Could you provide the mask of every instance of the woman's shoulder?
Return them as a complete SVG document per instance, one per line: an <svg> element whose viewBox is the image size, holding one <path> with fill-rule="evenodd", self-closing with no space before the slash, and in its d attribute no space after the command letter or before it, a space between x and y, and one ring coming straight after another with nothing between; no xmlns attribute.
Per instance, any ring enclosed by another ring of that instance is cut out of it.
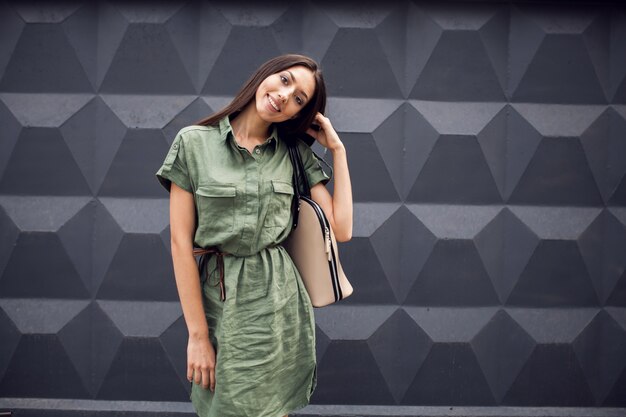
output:
<svg viewBox="0 0 626 417"><path fill-rule="evenodd" d="M182 128L177 132L175 140L179 140L183 142L185 146L189 145L193 145L199 141L206 141L207 138L216 137L220 137L220 130L218 126L194 125L189 125Z"/></svg>
<svg viewBox="0 0 626 417"><path fill-rule="evenodd" d="M219 133L219 126L201 125L189 125L182 128L178 131L177 136L206 136L207 133L212 133L216 132Z"/></svg>
<svg viewBox="0 0 626 417"><path fill-rule="evenodd" d="M294 138L290 140L294 141L300 153L308 153L312 151L310 146L306 143L304 139L300 138Z"/></svg>
<svg viewBox="0 0 626 417"><path fill-rule="evenodd" d="M308 144L305 140L301 139L297 139L297 146L298 148L303 161L306 161L312 159L321 159L321 157L313 150L312 146Z"/></svg>

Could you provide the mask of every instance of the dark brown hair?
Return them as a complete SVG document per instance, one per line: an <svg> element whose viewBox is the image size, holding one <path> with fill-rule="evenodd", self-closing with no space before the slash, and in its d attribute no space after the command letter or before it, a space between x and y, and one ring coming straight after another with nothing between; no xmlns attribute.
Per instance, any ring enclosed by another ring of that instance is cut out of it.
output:
<svg viewBox="0 0 626 417"><path fill-rule="evenodd" d="M237 114L255 98L256 91L259 86L267 77L293 66L300 65L310 69L313 73L315 80L315 89L311 98L299 112L297 117L277 124L279 137L303 137L305 132L311 125L317 112L324 114L326 103L326 89L321 70L316 62L307 56L296 54L285 54L273 58L262 64L251 76L228 105L215 113L194 123L196 125L209 125L216 126L223 117Z"/></svg>

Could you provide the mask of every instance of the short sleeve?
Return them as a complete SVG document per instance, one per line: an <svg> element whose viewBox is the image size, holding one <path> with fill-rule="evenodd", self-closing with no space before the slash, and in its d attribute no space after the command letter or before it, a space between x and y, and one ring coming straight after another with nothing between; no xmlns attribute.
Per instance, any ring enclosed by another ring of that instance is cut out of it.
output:
<svg viewBox="0 0 626 417"><path fill-rule="evenodd" d="M184 142L182 139L182 134L179 132L176 136L168 152L162 165L155 174L161 185L169 192L171 191L171 182L175 183L181 188L189 192L192 192L191 183L185 155Z"/></svg>
<svg viewBox="0 0 626 417"><path fill-rule="evenodd" d="M317 156L309 146L305 142L300 142L300 153L305 171L305 173L311 188L319 182L325 185L332 179L332 169L327 174L322 167L321 158Z"/></svg>

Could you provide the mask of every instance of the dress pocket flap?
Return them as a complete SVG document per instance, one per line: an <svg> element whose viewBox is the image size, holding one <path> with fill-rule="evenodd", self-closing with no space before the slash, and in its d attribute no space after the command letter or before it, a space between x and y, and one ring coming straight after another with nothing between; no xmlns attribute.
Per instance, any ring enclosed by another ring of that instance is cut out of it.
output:
<svg viewBox="0 0 626 417"><path fill-rule="evenodd" d="M196 189L195 193L202 196L211 197L236 197L236 185L218 184L213 184L211 185L200 186Z"/></svg>
<svg viewBox="0 0 626 417"><path fill-rule="evenodd" d="M294 192L293 185L289 182L287 182L279 180L272 180L272 184L274 192L288 194L292 194L293 196Z"/></svg>

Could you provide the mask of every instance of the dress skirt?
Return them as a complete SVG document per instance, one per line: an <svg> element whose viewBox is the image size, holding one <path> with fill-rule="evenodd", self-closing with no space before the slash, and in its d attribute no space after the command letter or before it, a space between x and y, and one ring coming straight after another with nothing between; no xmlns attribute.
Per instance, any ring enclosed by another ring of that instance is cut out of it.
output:
<svg viewBox="0 0 626 417"><path fill-rule="evenodd" d="M205 312L209 328L209 337L216 351L215 389L213 393L192 381L191 398L194 408L200 417L281 417L307 405L316 386L315 327L313 309L308 295L297 270L286 250L280 245L263 248L259 252L246 256L224 255L224 284L226 292L225 302L220 299L219 277L215 254L207 254L206 267L201 271L202 289Z"/></svg>

